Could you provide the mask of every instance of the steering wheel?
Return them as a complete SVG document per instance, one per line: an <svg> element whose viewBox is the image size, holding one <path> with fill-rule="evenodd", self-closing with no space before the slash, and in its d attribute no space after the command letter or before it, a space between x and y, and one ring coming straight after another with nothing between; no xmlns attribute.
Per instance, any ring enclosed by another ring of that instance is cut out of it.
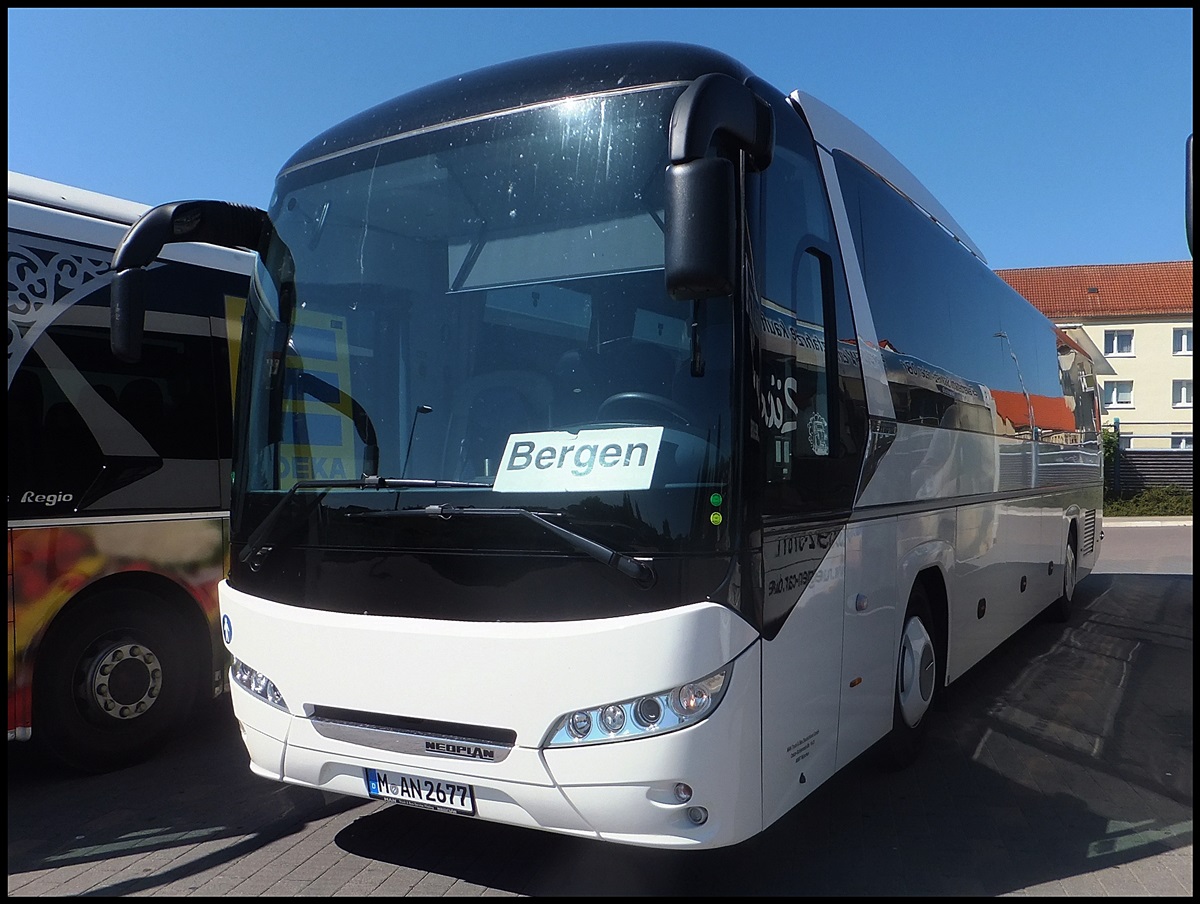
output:
<svg viewBox="0 0 1200 904"><path fill-rule="evenodd" d="M647 392L630 391L615 394L604 400L597 409L597 418L604 420L602 416L606 410L620 405L627 402L647 404L666 412L681 422L685 425L691 425L691 415L685 408L668 398Z"/></svg>

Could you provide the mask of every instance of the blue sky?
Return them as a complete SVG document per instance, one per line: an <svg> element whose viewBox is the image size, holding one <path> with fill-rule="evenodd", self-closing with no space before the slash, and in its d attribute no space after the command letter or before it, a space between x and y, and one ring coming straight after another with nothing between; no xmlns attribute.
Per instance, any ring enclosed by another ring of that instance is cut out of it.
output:
<svg viewBox="0 0 1200 904"><path fill-rule="evenodd" d="M638 40L676 40L726 51L783 91L804 90L838 109L876 137L933 191L997 268L1189 260L1184 223L1185 140L1193 129L1193 9L680 9L652 8L512 9L8 9L8 169L150 204L206 196L265 206L278 168L310 137L368 107L432 81L509 59L574 46Z"/></svg>

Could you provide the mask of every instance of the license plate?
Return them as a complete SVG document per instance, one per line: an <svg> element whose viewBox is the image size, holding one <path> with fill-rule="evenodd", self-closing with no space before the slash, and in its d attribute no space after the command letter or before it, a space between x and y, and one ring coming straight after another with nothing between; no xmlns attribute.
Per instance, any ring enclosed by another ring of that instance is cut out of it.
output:
<svg viewBox="0 0 1200 904"><path fill-rule="evenodd" d="M473 786L433 779L396 770L386 770L367 768L364 773L368 792L371 797L432 810L470 815L476 815Z"/></svg>

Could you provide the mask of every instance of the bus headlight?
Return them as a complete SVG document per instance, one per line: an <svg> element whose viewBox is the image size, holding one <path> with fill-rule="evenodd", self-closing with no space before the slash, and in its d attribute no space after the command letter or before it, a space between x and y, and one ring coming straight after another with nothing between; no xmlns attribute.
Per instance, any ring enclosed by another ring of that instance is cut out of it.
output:
<svg viewBox="0 0 1200 904"><path fill-rule="evenodd" d="M720 703L731 677L732 662L708 676L676 687L617 702L603 704L565 714L553 722L541 744L542 748L563 746L597 744L671 732L699 722L710 715Z"/></svg>
<svg viewBox="0 0 1200 904"><path fill-rule="evenodd" d="M266 702L287 712L287 705L281 693L271 680L263 674L253 669L235 657L231 667L231 675L232 681Z"/></svg>
<svg viewBox="0 0 1200 904"><path fill-rule="evenodd" d="M672 708L681 717L686 717L704 712L711 704L711 694L706 682L694 682L679 688L671 697Z"/></svg>

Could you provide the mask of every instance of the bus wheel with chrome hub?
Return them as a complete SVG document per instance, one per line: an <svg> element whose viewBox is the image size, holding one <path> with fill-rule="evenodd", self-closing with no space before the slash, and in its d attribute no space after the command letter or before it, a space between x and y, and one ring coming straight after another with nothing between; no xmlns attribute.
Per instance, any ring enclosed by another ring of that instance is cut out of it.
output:
<svg viewBox="0 0 1200 904"><path fill-rule="evenodd" d="M32 740L57 761L72 768L93 773L109 771L143 759L188 715L197 696L200 670L194 652L194 636L165 602L145 594L100 594L70 606L50 628L39 651L33 685Z"/></svg>
<svg viewBox="0 0 1200 904"><path fill-rule="evenodd" d="M89 682L82 692L91 696L90 704L113 718L125 720L136 719L146 714L155 703L162 692L162 669L160 659L150 647L123 639L108 638L102 641L97 651L85 657L90 664Z"/></svg>
<svg viewBox="0 0 1200 904"><path fill-rule="evenodd" d="M938 662L938 650L934 640L932 610L926 590L919 581L912 589L905 616L897 658L894 697L893 728L880 742L878 751L883 768L891 770L904 768L916 759L927 735L935 697L939 690L939 677L942 671Z"/></svg>

